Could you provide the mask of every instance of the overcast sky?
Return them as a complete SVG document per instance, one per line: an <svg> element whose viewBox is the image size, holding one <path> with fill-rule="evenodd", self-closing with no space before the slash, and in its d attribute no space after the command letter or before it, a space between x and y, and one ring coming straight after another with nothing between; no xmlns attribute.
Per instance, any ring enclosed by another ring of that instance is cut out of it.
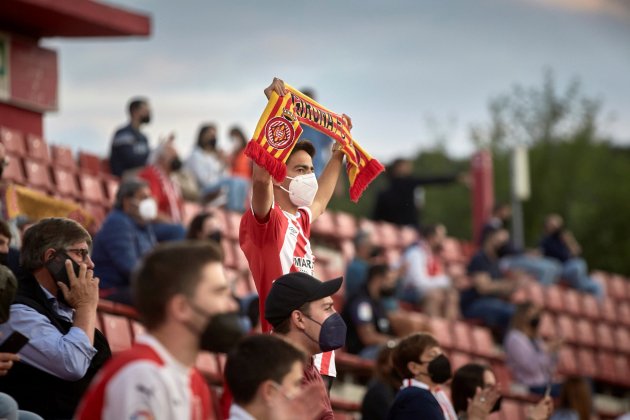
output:
<svg viewBox="0 0 630 420"><path fill-rule="evenodd" d="M585 95L602 99L606 117L605 133L624 144L630 144L630 8L626 0L501 0L317 1L313 2L240 0L223 1L121 0L113 3L152 15L152 34L149 38L46 40L43 44L58 50L60 69L59 111L45 118L45 135L50 142L65 144L106 155L113 130L126 121L125 104L131 95L145 95L151 99L154 121L145 129L152 142L174 130L180 151L187 156L201 122L218 122L222 141L231 125L240 124L250 136L266 103L262 91L276 75L296 87L313 86L322 105L353 118L355 138L371 153L384 161L430 147L437 131L448 137L448 150L460 156L471 152L470 125L488 121L487 105L489 98L508 91L514 83L540 87L544 69L552 69L560 86L565 86L572 78L580 78Z"/></svg>

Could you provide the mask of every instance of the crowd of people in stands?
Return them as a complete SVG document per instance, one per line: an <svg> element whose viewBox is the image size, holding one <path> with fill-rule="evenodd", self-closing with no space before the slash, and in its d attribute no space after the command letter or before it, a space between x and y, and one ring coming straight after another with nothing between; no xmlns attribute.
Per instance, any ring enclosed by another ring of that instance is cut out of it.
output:
<svg viewBox="0 0 630 420"><path fill-rule="evenodd" d="M231 150L218 148L216 125L202 125L191 157L182 162L171 136L152 150L140 129L152 119L148 100L140 98L129 102L129 124L114 133L109 166L120 182L113 207L94 238L77 222L61 217L24 222L20 248L11 248L13 234L8 224L0 220L0 338L26 336L19 347L0 347L0 417L27 419L153 419L334 419L330 390L337 372L334 353L341 349L375 363L375 376L369 384L361 407L363 419L485 419L500 409L503 390L490 366L471 362L456 369L425 319L438 317L453 321L463 318L491 328L515 380L538 398L527 408L527 419L589 418L591 411L589 384L579 377L556 383L556 370L563 339L543 340L540 333L542 308L528 302L515 305L510 298L532 277L544 285L563 281L570 287L602 297L601 285L589 277L578 242L555 213L546 219L539 251L517 250L511 244L508 230L509 206L499 205L483 229L479 250L468 263L467 272L452 269L441 256L448 231L443 224L418 225L417 188L422 185L466 180L461 174L422 179L412 176L409 160L399 159L390 166L388 186L379 194L375 218L418 228L416 240L403 250L398 261L389 260L368 229L360 230L354 239L355 253L344 278L317 279L310 237L312 223L325 211L341 172L344 156L340 146L316 131L303 133L309 140L300 140L286 161L287 178L277 183L264 168L251 164L244 154L247 139L239 128L230 129ZM258 294L254 300L235 296L223 268L224 227L210 207L219 206L242 213L238 239ZM146 330L130 349L112 356L107 338L96 328L99 298L133 306ZM227 352L221 401L194 367L200 352ZM184 197L194 197L207 207L184 226ZM264 93L287 94L283 81L275 78ZM332 296L345 289L345 306L338 313ZM561 398L554 414L553 397Z"/></svg>

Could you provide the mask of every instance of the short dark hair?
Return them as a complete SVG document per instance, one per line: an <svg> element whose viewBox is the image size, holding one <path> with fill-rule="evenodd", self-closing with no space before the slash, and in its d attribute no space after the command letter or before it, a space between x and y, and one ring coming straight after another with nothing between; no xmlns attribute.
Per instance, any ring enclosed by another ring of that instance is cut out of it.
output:
<svg viewBox="0 0 630 420"><path fill-rule="evenodd" d="M310 141L306 140L299 140L296 144L293 149L289 155L289 158L295 153L298 151L304 151L312 157L313 159L316 153L316 150L314 146Z"/></svg>
<svg viewBox="0 0 630 420"><path fill-rule="evenodd" d="M204 223L205 223L206 219L211 218L215 216L213 212L209 211L203 211L195 216L190 223L188 229L187 233L186 238L191 240L200 239L198 235L202 232Z"/></svg>
<svg viewBox="0 0 630 420"><path fill-rule="evenodd" d="M9 226L7 222L3 220L0 220L0 235L7 237L9 240L9 242L12 238L12 234Z"/></svg>
<svg viewBox="0 0 630 420"><path fill-rule="evenodd" d="M451 397L453 404L456 413L466 412L468 407L468 400L473 398L478 387L483 389L484 385L483 375L486 370L491 370L488 366L477 363L470 363L461 367L455 371L451 384Z"/></svg>
<svg viewBox="0 0 630 420"><path fill-rule="evenodd" d="M200 126L197 137L197 141L196 145L201 148L202 144L203 137L208 130L213 129L216 131L216 125L211 123L207 124L204 124Z"/></svg>
<svg viewBox="0 0 630 420"><path fill-rule="evenodd" d="M133 300L142 321L148 330L158 327L165 319L167 302L175 295L182 294L191 297L193 296L201 278L201 270L209 263L221 263L223 259L222 251L216 244L198 241L181 241L161 244L144 257L139 267L132 275L132 288Z"/></svg>
<svg viewBox="0 0 630 420"><path fill-rule="evenodd" d="M120 210L123 208L123 203L124 199L129 198L134 196L139 189L146 187L148 187L148 183L140 178L128 178L130 179L123 180L120 184L117 191L115 200L114 207Z"/></svg>
<svg viewBox="0 0 630 420"><path fill-rule="evenodd" d="M260 385L266 381L270 380L280 384L296 362L304 364L306 359L306 355L291 344L280 338L269 335L256 334L243 339L234 350L229 353L225 367L225 379L233 395L234 401L238 404L244 405L252 402Z"/></svg>
<svg viewBox="0 0 630 420"><path fill-rule="evenodd" d="M420 358L423 352L429 348L439 346L439 344L435 337L427 333L414 333L401 340L396 347L392 356L393 366L403 379L411 378L414 376L407 366L409 362L413 362L420 363Z"/></svg>
<svg viewBox="0 0 630 420"><path fill-rule="evenodd" d="M62 250L78 242L85 241L91 248L92 240L90 234L77 222L71 219L65 218L44 218L29 228L24 235L22 247L20 254L20 264L25 272L32 272L44 266L44 255L47 249Z"/></svg>
<svg viewBox="0 0 630 420"><path fill-rule="evenodd" d="M142 107L142 105L144 105L148 103L148 99L144 97L134 97L129 100L128 105L128 109L129 115L131 115L136 111Z"/></svg>
<svg viewBox="0 0 630 420"><path fill-rule="evenodd" d="M375 277L380 276L384 276L388 273L390 269L388 265L386 264L375 264L373 265L372 265L368 268L367 279L366 281L368 285Z"/></svg>
<svg viewBox="0 0 630 420"><path fill-rule="evenodd" d="M279 324L272 328L274 332L281 335L285 335L289 333L291 324L291 315L285 319ZM302 305L298 310L306 315L310 315L310 306L311 302L307 302Z"/></svg>
<svg viewBox="0 0 630 420"><path fill-rule="evenodd" d="M440 224L427 224L429 225L425 225L420 228L420 233L422 237L422 238L427 239L433 236L435 236L439 227L443 225Z"/></svg>

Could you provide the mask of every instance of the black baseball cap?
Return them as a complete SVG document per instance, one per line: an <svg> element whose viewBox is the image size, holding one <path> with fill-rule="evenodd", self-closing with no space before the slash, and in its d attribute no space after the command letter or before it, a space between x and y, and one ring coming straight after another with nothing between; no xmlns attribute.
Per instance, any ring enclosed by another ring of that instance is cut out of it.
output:
<svg viewBox="0 0 630 420"><path fill-rule="evenodd" d="M265 318L272 326L276 327L289 317L293 311L298 309L306 303L318 300L335 294L340 288L343 281L343 277L339 277L328 281L323 282L310 275L300 272L291 272L280 277L273 283L265 303Z"/></svg>

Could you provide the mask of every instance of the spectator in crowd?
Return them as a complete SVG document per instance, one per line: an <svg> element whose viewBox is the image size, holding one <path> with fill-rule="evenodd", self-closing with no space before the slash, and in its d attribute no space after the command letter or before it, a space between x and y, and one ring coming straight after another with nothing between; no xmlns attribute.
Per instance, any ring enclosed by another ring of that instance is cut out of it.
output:
<svg viewBox="0 0 630 420"><path fill-rule="evenodd" d="M458 181L465 182L465 176L459 174L440 176L422 177L413 175L413 161L403 158L397 158L389 165L386 172L388 181L387 186L378 193L373 216L374 220L381 220L400 225L414 226L419 229L422 204L418 200L420 188L425 185L443 185L453 183Z"/></svg>
<svg viewBox="0 0 630 420"><path fill-rule="evenodd" d="M492 328L497 335L501 338L507 330L515 310L514 305L508 301L510 297L519 287L522 281L520 273L516 272L514 278L504 278L499 266L499 252L509 239L509 233L504 229L498 229L488 233L480 251L474 255L468 266L468 273L471 279L472 286L462 291L460 297L460 305L462 313L465 318L481 319L484 324Z"/></svg>
<svg viewBox="0 0 630 420"><path fill-rule="evenodd" d="M313 157L313 161L314 171L317 178L320 177L327 163L331 159L331 154L330 150L333 143L332 139L321 132L305 124L300 124L303 131L301 137L304 140L308 140L314 147L316 151L315 155ZM315 101L317 100L316 95L314 90L310 88L303 88L301 92Z"/></svg>
<svg viewBox="0 0 630 420"><path fill-rule="evenodd" d="M402 379L402 386L389 412L388 419L396 420L417 419L439 420L443 419L456 420L455 412L448 398L440 386L449 380L452 375L450 362L448 358L443 352L438 342L432 335L425 333L416 333L408 336L399 342L394 351L392 357L394 367Z"/></svg>
<svg viewBox="0 0 630 420"><path fill-rule="evenodd" d="M330 281L322 282L308 274L299 272L293 272L279 277L272 285L266 299L264 317L271 324L275 333L282 336L291 343L304 350L309 359L304 371L304 385L315 384L316 389L314 397L320 402L318 409L320 419L330 419L334 418L326 386L313 360L315 356L322 352L328 352L342 347L345 343L347 328L341 316L335 311L331 296L339 290L343 279L339 278Z"/></svg>
<svg viewBox="0 0 630 420"><path fill-rule="evenodd" d="M40 221L25 232L21 256L21 263L26 275L20 279L17 296L11 306L9 321L0 326L0 333L7 338L15 330L28 336L29 341L20 352L20 359L0 381L0 390L12 396L22 409L32 411L46 418L71 418L83 393L94 376L111 355L107 340L95 327L96 323L98 298L98 278L94 277L94 264L89 255L91 239L86 230L73 220L61 218L48 218Z"/></svg>
<svg viewBox="0 0 630 420"><path fill-rule="evenodd" d="M220 244L223 237L223 232L224 228L220 219L211 211L203 211L195 216L190 223L188 229L186 237L187 239L196 240L212 240L219 244Z"/></svg>
<svg viewBox="0 0 630 420"><path fill-rule="evenodd" d="M401 386L401 381L393 366L392 359L392 354L397 342L392 341L385 346L381 347L376 359L374 378L368 383L367 390L363 398L361 406L361 416L362 420L386 420L389 411Z"/></svg>
<svg viewBox="0 0 630 420"><path fill-rule="evenodd" d="M233 403L230 409L230 420L276 420L284 418L304 418L307 413L293 413L288 417L288 402L296 399L301 393L303 374L306 358L304 353L288 342L272 335L254 335L244 339L228 356L225 368L225 379L233 395Z"/></svg>
<svg viewBox="0 0 630 420"><path fill-rule="evenodd" d="M346 269L345 284L345 295L349 299L361 292L364 288L366 283L368 271L370 264L376 263L380 259L385 260L379 257L383 250L374 244L373 235L372 231L363 229L358 231L353 241L355 248L355 254L353 258L348 264Z"/></svg>
<svg viewBox="0 0 630 420"><path fill-rule="evenodd" d="M217 148L216 126L208 124L200 127L196 145L192 151L186 163L186 167L194 176L199 186L203 200L208 201L214 200L224 192L227 196L226 207L230 210L243 212L247 193L249 186L247 180L237 177L229 176L227 168L227 158L224 153Z"/></svg>
<svg viewBox="0 0 630 420"><path fill-rule="evenodd" d="M563 384L561 389L558 407L551 417L551 420L591 420L593 408L591 386L585 378L579 377L568 377Z"/></svg>
<svg viewBox="0 0 630 420"><path fill-rule="evenodd" d="M451 394L454 407L460 419L473 420L486 420L491 413L498 412L501 407L501 399L495 375L488 366L475 363L470 363L461 367L455 372L451 385ZM529 420L545 420L549 418L553 409L553 400L547 396L534 405L527 407L525 416Z"/></svg>
<svg viewBox="0 0 630 420"><path fill-rule="evenodd" d="M509 239L508 242L501 248L499 253L501 259L500 264L503 271L522 271L527 273L534 277L543 285L550 285L556 283L559 279L561 272L561 267L559 263L553 259L542 256L539 250L528 250L518 249ZM511 216L511 205L504 203L500 203L494 207L492 216L486 223L483 228L480 236L482 242L488 234L497 229L507 229Z"/></svg>
<svg viewBox="0 0 630 420"><path fill-rule="evenodd" d="M131 296L130 281L131 273L142 257L155 247L157 240L152 223L157 216L157 206L149 187L145 181L131 178L123 181L119 186L114 207L105 220L100 230L96 235L94 243L93 257L96 265L96 274L101 280L102 295L107 299L131 305Z"/></svg>
<svg viewBox="0 0 630 420"><path fill-rule="evenodd" d="M153 153L150 159L152 161L137 175L148 183L152 195L156 201L158 206L158 212L157 221L165 223L176 223L181 224L183 219L183 200L179 185L172 178L173 173L181 169L182 163L178 156L172 140L160 145Z"/></svg>
<svg viewBox="0 0 630 420"><path fill-rule="evenodd" d="M387 265L374 265L369 268L366 284L361 292L347 302L343 312L343 317L348 325L347 348L348 352L356 354L365 359L375 359L382 346L394 340L395 336L382 301L383 297L392 297L396 291L396 279L392 272Z"/></svg>
<svg viewBox="0 0 630 420"><path fill-rule="evenodd" d="M8 267L0 266L0 324L7 322L10 316L10 306L15 296L17 288L17 281L14 275ZM28 420L37 420L42 418L32 413L24 411L18 409L18 404L12 397L5 393L0 393L0 418L5 419ZM17 354L4 352L0 354L0 377L6 375L15 362L19 362L20 358ZM1 337L3 342L7 337Z"/></svg>
<svg viewBox="0 0 630 420"><path fill-rule="evenodd" d="M455 287L450 276L445 273L440 254L443 247L443 243L446 238L446 228L442 224L424 226L421 231L423 239L413 244L404 251L401 262L407 267L403 276L403 294L404 298L414 304L421 303L424 311L427 315L443 317L452 320L459 319L459 292Z"/></svg>
<svg viewBox="0 0 630 420"><path fill-rule="evenodd" d="M334 144L332 156L319 180L315 178L312 161L315 151L311 143L299 140L286 161L287 177L282 183L274 182L268 171L258 165L254 165L252 182L253 189L251 210L246 211L241 219L239 235L240 246L246 256L260 299L260 313L265 314L264 302L274 280L284 274L297 271L313 274L314 260L309 240L311 223L324 212L335 188L341 170L344 155L338 142ZM316 358L316 365L324 375L332 376L336 374L333 354L329 353ZM265 95L269 97L272 91L282 96L288 93L282 80L276 78L265 90ZM265 333L270 330L270 324L262 320L262 328ZM351 120L346 116L347 120L351 128Z"/></svg>
<svg viewBox="0 0 630 420"><path fill-rule="evenodd" d="M242 130L239 127L235 126L230 129L229 134L232 146L232 152L231 173L233 176L237 176L247 180L251 180L253 167L252 165L252 161L246 156L245 151L248 141Z"/></svg>
<svg viewBox="0 0 630 420"><path fill-rule="evenodd" d="M516 382L528 387L529 391L536 394L544 395L549 384L552 397L558 397L560 390L560 384L552 384L558 360L558 352L563 342L562 338L558 337L547 343L539 336L539 331L542 309L529 301L517 305L512 321L511 329L506 336L504 344L507 363Z"/></svg>
<svg viewBox="0 0 630 420"><path fill-rule="evenodd" d="M150 122L151 118L151 112L147 98L136 97L129 100L128 109L130 121L127 125L118 129L113 136L110 153L110 167L112 174L121 177L128 171L138 170L146 164L150 151L148 139L140 130L141 126Z"/></svg>
<svg viewBox="0 0 630 420"><path fill-rule="evenodd" d="M236 308L223 272L221 250L214 244L183 241L176 243L162 244L144 258L133 279L133 297L142 322L147 330L147 334L139 337L132 348L114 357L92 385L83 399L75 417L77 419L109 419L113 420L142 418L191 419L215 419L210 391L203 377L194 367L200 350L209 350L213 341L220 338L215 327L223 315L233 312Z"/></svg>
<svg viewBox="0 0 630 420"><path fill-rule="evenodd" d="M0 265L8 266L9 264L10 243L13 235L9 226L4 220L0 220Z"/></svg>
<svg viewBox="0 0 630 420"><path fill-rule="evenodd" d="M584 259L580 258L581 252L581 247L571 231L565 228L563 218L556 214L550 214L545 218L544 231L544 236L540 242L540 246L545 256L559 261L562 265L562 277L568 282L571 287L584 292L593 294L603 299L603 290L602 286L588 275L588 270L587 265Z"/></svg>

